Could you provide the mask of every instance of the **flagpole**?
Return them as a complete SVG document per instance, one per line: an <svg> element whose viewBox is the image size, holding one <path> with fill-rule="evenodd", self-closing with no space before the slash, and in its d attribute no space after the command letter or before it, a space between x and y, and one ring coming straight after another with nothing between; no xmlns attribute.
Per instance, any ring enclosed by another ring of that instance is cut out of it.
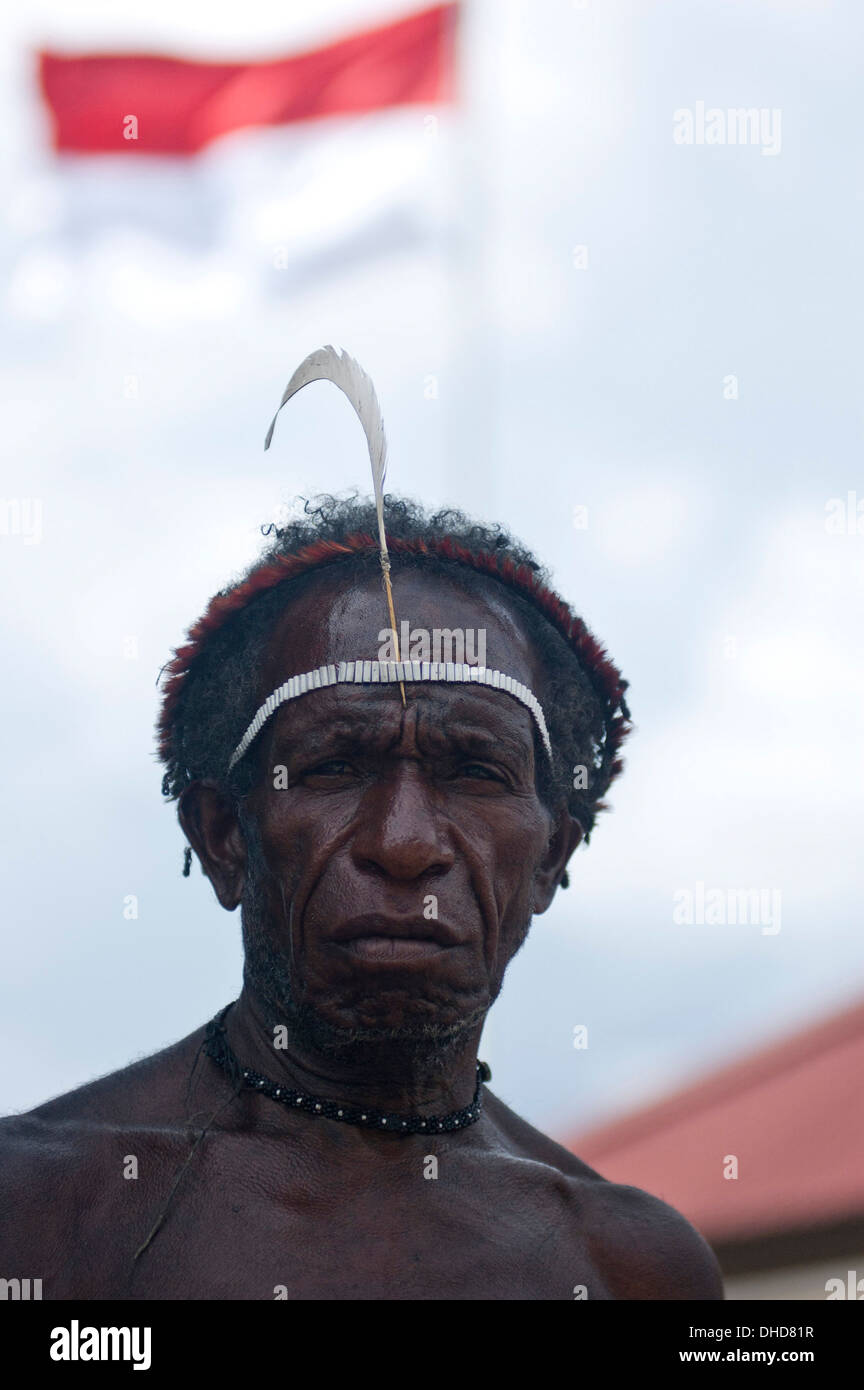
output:
<svg viewBox="0 0 864 1390"><path fill-rule="evenodd" d="M495 31L489 0L461 0L457 23L455 58L457 88L455 147L452 161L451 196L455 206L448 230L450 359L452 379L447 411L447 451L443 472L445 500L483 517L495 513L498 416L497 388L499 364L495 348L493 299L488 270L496 231L491 216L490 170L493 166L493 139L484 101L485 74L481 70L487 48L484 37Z"/></svg>

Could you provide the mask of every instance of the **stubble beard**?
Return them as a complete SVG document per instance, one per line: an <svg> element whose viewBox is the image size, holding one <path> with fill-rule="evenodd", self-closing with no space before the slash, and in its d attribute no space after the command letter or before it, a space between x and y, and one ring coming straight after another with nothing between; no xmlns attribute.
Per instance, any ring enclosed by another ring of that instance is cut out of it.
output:
<svg viewBox="0 0 864 1390"><path fill-rule="evenodd" d="M372 1027L359 1024L337 1024L308 998L290 963L291 899L267 864L256 820L241 811L240 822L247 845L246 877L241 907L244 954L244 983L264 1008L268 1029L284 1024L299 1046L331 1060L359 1067L386 1068L395 1061L433 1071L444 1070L452 1057L482 1025L491 1002L479 1005L454 1022L440 1023L426 1019L408 1021L395 1027ZM272 924L274 899L281 903L279 941L275 940Z"/></svg>

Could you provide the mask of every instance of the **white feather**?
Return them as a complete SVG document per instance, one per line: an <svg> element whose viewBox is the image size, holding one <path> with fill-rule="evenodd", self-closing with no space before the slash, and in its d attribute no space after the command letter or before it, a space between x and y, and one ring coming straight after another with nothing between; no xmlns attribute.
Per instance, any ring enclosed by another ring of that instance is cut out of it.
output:
<svg viewBox="0 0 864 1390"><path fill-rule="evenodd" d="M372 381L356 360L343 351L339 352L330 345L312 352L299 366L289 381L265 438L265 450L269 448L279 411L297 392L309 383L320 380L328 380L338 387L347 397L359 418L366 437L371 465L382 561L388 557L383 514L383 486L387 463L387 445L383 419Z"/></svg>

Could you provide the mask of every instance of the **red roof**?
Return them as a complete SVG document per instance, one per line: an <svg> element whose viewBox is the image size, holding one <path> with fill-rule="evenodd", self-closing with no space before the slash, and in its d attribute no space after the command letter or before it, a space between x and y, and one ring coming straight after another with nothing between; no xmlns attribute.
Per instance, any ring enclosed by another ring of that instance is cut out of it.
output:
<svg viewBox="0 0 864 1390"><path fill-rule="evenodd" d="M862 1003L728 1066L650 1106L565 1140L567 1147L610 1180L644 1188L679 1209L711 1242L729 1242L769 1232L808 1227L864 1215L864 1007ZM738 1157L738 1179L724 1178L724 1165L729 1154Z"/></svg>

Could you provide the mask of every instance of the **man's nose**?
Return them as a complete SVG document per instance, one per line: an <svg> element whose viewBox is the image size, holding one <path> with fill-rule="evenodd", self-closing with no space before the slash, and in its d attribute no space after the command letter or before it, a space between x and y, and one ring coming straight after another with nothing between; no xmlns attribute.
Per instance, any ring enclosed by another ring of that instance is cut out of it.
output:
<svg viewBox="0 0 864 1390"><path fill-rule="evenodd" d="M453 865L455 858L451 843L443 828L422 772L415 764L405 761L400 764L390 777L381 779L367 793L361 806L359 827L352 846L352 856L357 867L377 872L396 880L409 881L443 874Z"/></svg>

